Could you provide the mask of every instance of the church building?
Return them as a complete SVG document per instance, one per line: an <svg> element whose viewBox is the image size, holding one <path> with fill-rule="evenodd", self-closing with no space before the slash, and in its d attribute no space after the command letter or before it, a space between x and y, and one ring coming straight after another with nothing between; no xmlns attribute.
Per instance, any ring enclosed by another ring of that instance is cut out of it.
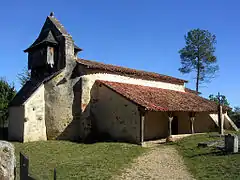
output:
<svg viewBox="0 0 240 180"><path fill-rule="evenodd" d="M149 72L82 59L78 53L82 51L75 43L71 35L67 32L62 24L51 14L47 17L38 37L32 45L24 51L28 54L28 69L31 70L31 78L20 90L10 104L9 111L9 123L8 127L9 139L24 142L57 139L61 139L75 141L84 140L90 137L99 137L103 135L110 137L113 140L141 144L145 141L163 138L176 134L188 134L215 131L218 125L217 108L217 104L200 96L195 92L185 87L187 81L177 78L152 72ZM237 129L235 125L224 110L223 116L225 129Z"/></svg>

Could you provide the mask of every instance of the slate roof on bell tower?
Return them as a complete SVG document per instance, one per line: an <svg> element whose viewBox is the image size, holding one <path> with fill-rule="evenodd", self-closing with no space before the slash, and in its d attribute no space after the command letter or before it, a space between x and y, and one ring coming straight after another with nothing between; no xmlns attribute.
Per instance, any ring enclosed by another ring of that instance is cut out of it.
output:
<svg viewBox="0 0 240 180"><path fill-rule="evenodd" d="M28 52L32 49L35 48L44 43L48 43L53 45L57 45L59 40L58 37L61 36L71 36L66 30L59 20L55 18L53 12L51 12L49 17L48 15L46 19L46 20L37 39L35 41L30 47L25 50L24 51L24 52ZM78 47L78 46L74 44L74 47L75 51L82 51L82 49Z"/></svg>
<svg viewBox="0 0 240 180"><path fill-rule="evenodd" d="M23 52L27 52L32 49L41 45L45 43L48 43L53 45L57 45L58 43L58 42L54 36L51 30L49 31L48 31L41 33L34 43L28 48Z"/></svg>

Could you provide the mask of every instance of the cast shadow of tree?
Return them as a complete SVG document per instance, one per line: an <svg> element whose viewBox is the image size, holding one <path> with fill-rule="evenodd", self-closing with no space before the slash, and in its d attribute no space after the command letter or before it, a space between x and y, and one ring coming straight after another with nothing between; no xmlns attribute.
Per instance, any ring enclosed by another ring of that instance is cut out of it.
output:
<svg viewBox="0 0 240 180"><path fill-rule="evenodd" d="M217 150L213 149L213 150L209 152L201 153L193 155L190 155L187 157L192 158L204 156L230 156L238 154L239 156L240 152L236 153L230 153L223 150Z"/></svg>

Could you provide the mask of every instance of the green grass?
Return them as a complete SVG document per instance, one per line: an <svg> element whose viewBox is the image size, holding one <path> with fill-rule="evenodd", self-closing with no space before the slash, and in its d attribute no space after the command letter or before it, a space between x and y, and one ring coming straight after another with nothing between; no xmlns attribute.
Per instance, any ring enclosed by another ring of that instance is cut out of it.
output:
<svg viewBox="0 0 240 180"><path fill-rule="evenodd" d="M20 151L29 158L30 162L30 174L32 177L40 180L53 179L53 170L56 166L57 174L57 179L103 179L103 180L111 178L114 175L120 172L120 170L127 166L132 160L147 150L141 146L123 143L104 143L86 144L82 144L65 141L41 141L43 142L19 143L13 143L15 146L17 161L19 161L19 153ZM17 162L17 169L19 172L19 162Z"/></svg>
<svg viewBox="0 0 240 180"><path fill-rule="evenodd" d="M240 154L235 154L225 155L218 150L214 148L198 148L197 145L200 142L211 141L220 138L215 138L209 137L209 133L204 135L196 135L184 138L178 142L173 143L177 148L183 157L186 164L190 171L194 175L196 179L201 180L222 180L220 179L229 180L235 180L240 179Z"/></svg>

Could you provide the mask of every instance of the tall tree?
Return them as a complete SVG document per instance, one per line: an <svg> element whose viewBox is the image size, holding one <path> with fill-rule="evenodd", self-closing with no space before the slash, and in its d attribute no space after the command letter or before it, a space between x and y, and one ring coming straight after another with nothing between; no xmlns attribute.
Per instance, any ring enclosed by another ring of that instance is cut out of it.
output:
<svg viewBox="0 0 240 180"><path fill-rule="evenodd" d="M234 106L234 112L236 112L236 113L240 114L240 107L236 106L235 108Z"/></svg>
<svg viewBox="0 0 240 180"><path fill-rule="evenodd" d="M230 104L227 99L226 96L222 95L221 94L222 101L222 105L226 106L230 106ZM216 102L218 104L219 103L218 96L216 95L211 94L210 96L209 94L209 100Z"/></svg>
<svg viewBox="0 0 240 180"><path fill-rule="evenodd" d="M0 125L3 125L5 121L6 122L8 115L8 106L10 101L12 100L16 93L14 86L9 84L4 78L0 78Z"/></svg>
<svg viewBox="0 0 240 180"><path fill-rule="evenodd" d="M180 56L181 60L181 68L178 68L180 72L185 74L194 71L196 72L196 91L199 92L199 85L204 82L208 82L211 78L213 78L215 73L219 68L217 64L216 65L217 59L215 55L214 56L216 40L216 36L210 33L209 31L205 30L198 29L194 29L190 31L185 36L186 46L179 51Z"/></svg>
<svg viewBox="0 0 240 180"><path fill-rule="evenodd" d="M229 116L238 126L239 128L240 124L240 107L235 107L232 109L230 109L227 111ZM225 107L226 106L230 107L230 104L227 99L226 96L222 95L221 98L222 96L222 103ZM217 103L217 104L219 103L218 96L216 95L211 94L210 96L209 94L209 100L211 100Z"/></svg>
<svg viewBox="0 0 240 180"><path fill-rule="evenodd" d="M229 115L232 120L236 123L239 128L240 126L240 107L234 107L234 109Z"/></svg>
<svg viewBox="0 0 240 180"><path fill-rule="evenodd" d="M25 67L22 71L22 72L17 75L19 81L22 87L27 81L29 81L31 77L31 72Z"/></svg>

